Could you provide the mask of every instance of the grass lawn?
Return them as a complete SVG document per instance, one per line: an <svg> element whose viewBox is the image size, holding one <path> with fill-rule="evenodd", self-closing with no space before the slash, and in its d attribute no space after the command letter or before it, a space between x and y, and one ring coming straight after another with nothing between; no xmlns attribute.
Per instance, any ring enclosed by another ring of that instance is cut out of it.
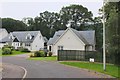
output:
<svg viewBox="0 0 120 80"><path fill-rule="evenodd" d="M57 61L57 57L55 56L51 56L53 57L32 57L27 59L30 60L35 60L48 61Z"/></svg>
<svg viewBox="0 0 120 80"><path fill-rule="evenodd" d="M0 48L0 56L2 56L2 50Z"/></svg>
<svg viewBox="0 0 120 80"><path fill-rule="evenodd" d="M16 55L28 53L30 52L26 52L16 51L12 51L12 55Z"/></svg>
<svg viewBox="0 0 120 80"><path fill-rule="evenodd" d="M81 68L89 69L92 70L103 73L110 75L114 77L120 78L120 76L118 74L118 66L113 65L109 64L106 65L106 71L103 71L103 65L99 63L95 63L83 62L59 62L62 64L73 66ZM119 67L120 69L120 66Z"/></svg>
<svg viewBox="0 0 120 80"><path fill-rule="evenodd" d="M21 54L25 54L26 52L17 51L13 50L12 53L13 54L3 55L2 54L2 50L0 48L0 56L12 56ZM27 51L27 53L28 53L28 52Z"/></svg>

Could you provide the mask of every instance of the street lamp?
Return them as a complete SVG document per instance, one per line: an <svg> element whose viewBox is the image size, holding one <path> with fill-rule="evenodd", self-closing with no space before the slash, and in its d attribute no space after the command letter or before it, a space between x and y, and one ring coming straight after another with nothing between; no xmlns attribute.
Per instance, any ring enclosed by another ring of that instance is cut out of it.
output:
<svg viewBox="0 0 120 80"><path fill-rule="evenodd" d="M104 10L105 2L103 0L103 69L105 72L106 68L106 59L105 46L105 14Z"/></svg>
<svg viewBox="0 0 120 80"><path fill-rule="evenodd" d="M104 0L103 3L103 10L101 14L101 10L99 14L102 15L102 19L103 27L103 69L105 72L106 68L106 59L105 46L105 22L106 20L104 7L106 3L106 1Z"/></svg>

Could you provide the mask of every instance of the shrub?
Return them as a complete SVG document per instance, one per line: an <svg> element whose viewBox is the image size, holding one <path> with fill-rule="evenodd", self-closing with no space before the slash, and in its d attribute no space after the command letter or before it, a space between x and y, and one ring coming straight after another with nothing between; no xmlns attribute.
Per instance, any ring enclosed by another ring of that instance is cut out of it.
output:
<svg viewBox="0 0 120 80"><path fill-rule="evenodd" d="M10 48L4 48L2 53L3 55L12 54L12 52Z"/></svg>
<svg viewBox="0 0 120 80"><path fill-rule="evenodd" d="M30 57L34 57L34 54L32 53L28 56Z"/></svg>
<svg viewBox="0 0 120 80"><path fill-rule="evenodd" d="M34 54L35 57L44 57L45 56L45 52L41 50L42 51L36 51Z"/></svg>
<svg viewBox="0 0 120 80"><path fill-rule="evenodd" d="M36 51L34 54L35 57L40 57L40 51Z"/></svg>
<svg viewBox="0 0 120 80"><path fill-rule="evenodd" d="M45 57L47 57L47 52L45 52Z"/></svg>
<svg viewBox="0 0 120 80"><path fill-rule="evenodd" d="M20 48L19 50L22 52L31 52L26 48Z"/></svg>
<svg viewBox="0 0 120 80"><path fill-rule="evenodd" d="M45 57L45 52L41 50L40 52L40 56L43 57Z"/></svg>
<svg viewBox="0 0 120 80"><path fill-rule="evenodd" d="M52 52L48 52L48 56L51 57L53 53Z"/></svg>
<svg viewBox="0 0 120 80"><path fill-rule="evenodd" d="M10 48L12 51L14 48L15 47L8 45L4 45L4 47L2 47L2 50L6 48Z"/></svg>

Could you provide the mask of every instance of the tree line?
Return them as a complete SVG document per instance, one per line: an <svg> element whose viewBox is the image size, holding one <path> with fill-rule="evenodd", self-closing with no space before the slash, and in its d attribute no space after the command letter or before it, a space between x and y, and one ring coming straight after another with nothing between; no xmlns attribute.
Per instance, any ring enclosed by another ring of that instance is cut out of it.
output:
<svg viewBox="0 0 120 80"><path fill-rule="evenodd" d="M70 20L71 22L71 27L77 30L95 30L96 40L96 50L103 52L102 51L103 41L102 37L103 33L103 30L102 17L93 17L93 16L92 12L87 9L88 8L81 6L83 5L68 5L70 6L63 7L59 12L59 13L52 12L46 11L40 13L38 17L37 15L35 18L28 17L24 18L23 19L22 21L13 19L11 18L2 18L2 27L7 29L8 32L17 31L31 31L40 30L43 36L46 36L48 39L54 35L55 31L61 30L65 30L67 28L66 26ZM117 20L120 16L118 14L120 13L118 9L118 3L113 2L109 2L104 6L105 8L105 12L104 10L106 17L106 41L107 53L115 53L115 50L117 50L117 44L119 44L115 42L118 41L120 37L120 34L116 33L120 29L116 29L120 27L116 24ZM102 11L103 8L102 7L100 11ZM116 49L114 49L115 47Z"/></svg>
<svg viewBox="0 0 120 80"><path fill-rule="evenodd" d="M120 64L119 62L120 56L120 48L119 50L120 46L120 31L119 33L120 29L120 21L119 23L120 19L120 2L107 2L104 7L105 19L106 19L105 23L105 27L106 33L105 32L106 40L106 53L107 55L110 54L110 58L113 62L114 61L115 64Z"/></svg>
<svg viewBox="0 0 120 80"><path fill-rule="evenodd" d="M54 35L55 31L61 30L65 30L67 28L66 26L70 20L71 22L71 27L77 30L95 30L96 34L96 39L97 43L96 44L96 48L100 50L102 49L102 24L101 19L102 18L98 17L93 18L93 16L92 12L87 9L88 8L81 6L83 5L68 5L70 6L63 7L59 12L59 13L52 12L46 11L40 13L39 16L34 17L36 18L27 17L23 18L23 20L22 21L13 19L11 18L2 18L2 27L7 29L8 32L17 31L31 31L40 30L43 36L46 36L48 39Z"/></svg>

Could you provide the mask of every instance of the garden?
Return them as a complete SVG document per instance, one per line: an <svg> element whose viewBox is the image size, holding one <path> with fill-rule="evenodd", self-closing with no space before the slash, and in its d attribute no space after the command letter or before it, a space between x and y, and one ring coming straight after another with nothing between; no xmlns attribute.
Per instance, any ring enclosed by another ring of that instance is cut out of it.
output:
<svg viewBox="0 0 120 80"><path fill-rule="evenodd" d="M30 56L29 60L35 60L48 61L57 61L57 57L52 55L54 54L51 52L46 52L43 50L39 50L41 51L35 51L35 52L30 54L29 56Z"/></svg>
<svg viewBox="0 0 120 80"><path fill-rule="evenodd" d="M6 45L1 49L0 50L0 54L1 52L0 56L10 56L22 54L31 52L26 48L23 48L21 47L17 49L16 49L12 46Z"/></svg>

